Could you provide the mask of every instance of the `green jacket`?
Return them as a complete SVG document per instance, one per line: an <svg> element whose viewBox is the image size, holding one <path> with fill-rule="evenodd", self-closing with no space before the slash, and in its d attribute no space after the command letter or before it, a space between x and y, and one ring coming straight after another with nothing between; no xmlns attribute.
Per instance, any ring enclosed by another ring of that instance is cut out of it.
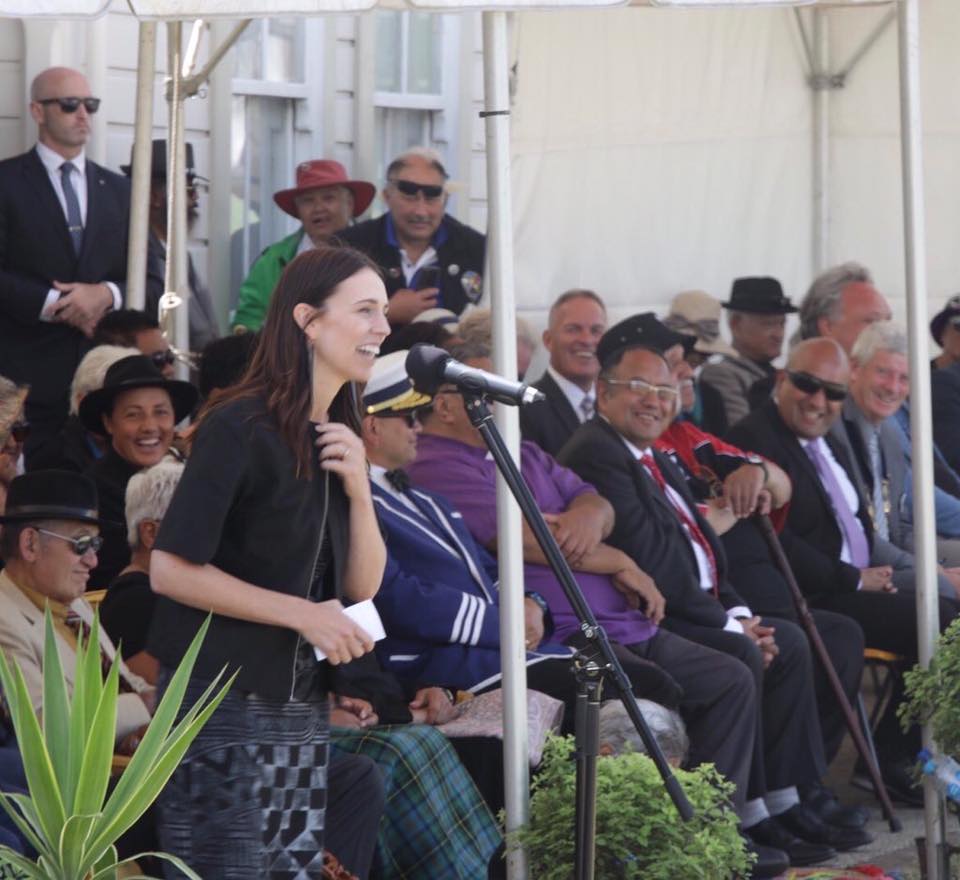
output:
<svg viewBox="0 0 960 880"><path fill-rule="evenodd" d="M296 256L304 231L302 226L299 230L266 248L254 263L240 289L233 327L243 327L252 332L259 330L263 323L272 293L285 267Z"/></svg>

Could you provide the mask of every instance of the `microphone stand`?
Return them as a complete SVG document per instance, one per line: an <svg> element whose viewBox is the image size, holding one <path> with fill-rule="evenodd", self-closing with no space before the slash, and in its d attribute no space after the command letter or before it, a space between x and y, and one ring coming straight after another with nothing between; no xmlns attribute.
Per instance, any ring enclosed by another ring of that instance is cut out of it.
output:
<svg viewBox="0 0 960 880"><path fill-rule="evenodd" d="M578 687L575 731L576 753L576 797L575 880L594 880L596 829L596 767L599 750L599 713L603 683L607 683L619 698L660 774L665 788L683 820L692 818L693 810L639 709L628 678L612 649L605 631L598 623L544 519L531 492L506 446L484 397L468 392L461 392L470 421L479 432L511 490L580 623L580 631L587 644L573 657Z"/></svg>

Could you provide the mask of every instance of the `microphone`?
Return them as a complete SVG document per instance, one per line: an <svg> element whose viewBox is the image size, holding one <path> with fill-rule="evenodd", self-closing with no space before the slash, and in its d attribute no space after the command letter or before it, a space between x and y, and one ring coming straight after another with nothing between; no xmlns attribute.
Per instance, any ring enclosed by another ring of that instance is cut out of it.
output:
<svg viewBox="0 0 960 880"><path fill-rule="evenodd" d="M544 395L536 389L524 383L510 380L489 372L468 366L454 359L445 350L419 342L410 349L405 362L405 368L416 389L424 393L434 394L441 384L448 383L454 384L463 393L485 396L503 404L520 406L544 399Z"/></svg>

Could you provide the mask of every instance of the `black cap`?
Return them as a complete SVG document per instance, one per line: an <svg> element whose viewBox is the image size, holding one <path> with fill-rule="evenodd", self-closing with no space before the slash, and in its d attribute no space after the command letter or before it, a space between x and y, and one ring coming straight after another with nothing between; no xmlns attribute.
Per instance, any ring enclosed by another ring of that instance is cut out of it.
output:
<svg viewBox="0 0 960 880"><path fill-rule="evenodd" d="M190 414L198 399L198 392L190 382L166 379L146 355L131 355L116 362L109 367L106 373L103 386L85 396L79 405L79 418L88 431L102 436L106 435L101 416L112 411L115 398L121 392L138 388L155 387L166 389L170 395L175 415L175 422L179 422Z"/></svg>
<svg viewBox="0 0 960 880"><path fill-rule="evenodd" d="M742 277L734 280L729 301L721 304L726 309L743 312L765 314L783 314L794 313L799 311L784 294L781 284L776 278L766 277Z"/></svg>
<svg viewBox="0 0 960 880"><path fill-rule="evenodd" d="M0 522L19 522L49 519L74 521L102 525L98 512L98 497L96 485L91 478L76 472L61 470L36 470L17 477L11 482L8 492L5 511L0 518Z"/></svg>
<svg viewBox="0 0 960 880"><path fill-rule="evenodd" d="M151 162L151 177L158 180L166 180L167 174L167 143L165 139L156 139L152 141ZM185 162L187 179L192 182L208 183L207 178L198 175L195 170L193 145L188 142L185 146ZM124 175L130 176L132 169L134 147L131 146L131 164L119 166Z"/></svg>
<svg viewBox="0 0 960 880"><path fill-rule="evenodd" d="M646 348L661 354L678 344L683 346L686 355L692 350L697 340L696 336L676 332L665 325L651 312L646 312L624 319L606 331L598 344L596 355L602 367L606 367L615 356L625 350L635 348Z"/></svg>

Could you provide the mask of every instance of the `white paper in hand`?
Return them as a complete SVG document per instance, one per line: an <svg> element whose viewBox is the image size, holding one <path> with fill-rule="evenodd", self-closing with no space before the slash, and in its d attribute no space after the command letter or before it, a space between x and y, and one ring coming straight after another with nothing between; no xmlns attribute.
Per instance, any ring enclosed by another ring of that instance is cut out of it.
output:
<svg viewBox="0 0 960 880"><path fill-rule="evenodd" d="M344 609L345 615L349 617L367 633L375 642L385 638L386 634L380 617L372 600L366 600L350 606ZM315 646L315 654L319 662L326 659L325 653Z"/></svg>

